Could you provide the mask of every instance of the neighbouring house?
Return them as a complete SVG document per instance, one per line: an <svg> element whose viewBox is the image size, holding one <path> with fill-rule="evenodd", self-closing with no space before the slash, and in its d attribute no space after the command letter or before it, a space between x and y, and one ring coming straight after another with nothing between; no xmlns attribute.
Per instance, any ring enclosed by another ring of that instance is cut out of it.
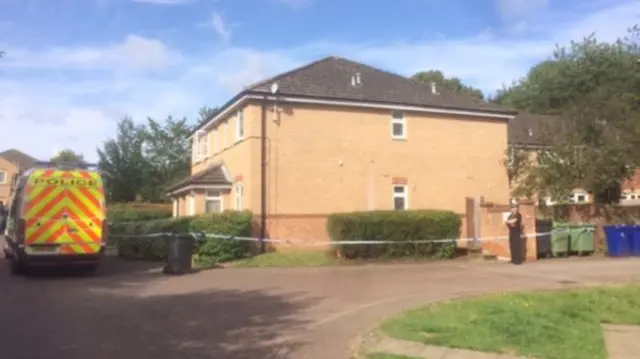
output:
<svg viewBox="0 0 640 359"><path fill-rule="evenodd" d="M175 217L227 210L252 210L265 237L285 239L298 243L328 239L325 228L327 216L332 213L365 210L447 209L464 213L466 196L481 196L496 203L509 203L509 185L503 159L507 149L508 124L517 112L497 105L476 100L359 63L338 57L328 57L247 87L226 103L217 115L197 127L193 134L192 175L168 188L168 194L173 200Z"/></svg>
<svg viewBox="0 0 640 359"><path fill-rule="evenodd" d="M533 157L540 151L544 149L547 143L544 138L552 131L556 131L560 130L557 125L558 117L550 115L543 115L524 113L519 113L514 121L509 124L508 135L509 147L513 156L513 149L519 149L530 150ZM640 204L640 169L638 169L632 180L622 182L622 192L620 204ZM593 195L585 190L578 188L564 201L568 203L584 204L593 202ZM549 197L545 197L537 200L548 206L557 204L558 202Z"/></svg>
<svg viewBox="0 0 640 359"><path fill-rule="evenodd" d="M10 149L0 153L0 201L6 204L10 203L12 195L12 187L14 176L20 172L33 166L38 160L16 149Z"/></svg>

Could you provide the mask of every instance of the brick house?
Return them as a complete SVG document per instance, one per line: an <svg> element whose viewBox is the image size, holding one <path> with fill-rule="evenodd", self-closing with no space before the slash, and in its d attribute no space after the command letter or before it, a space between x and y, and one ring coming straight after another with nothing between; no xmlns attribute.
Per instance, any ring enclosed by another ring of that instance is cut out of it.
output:
<svg viewBox="0 0 640 359"><path fill-rule="evenodd" d="M327 239L325 224L327 215L335 212L382 209L450 209L464 214L466 196L481 196L498 203L508 203L509 187L503 160L507 147L507 125L517 115L513 110L458 95L397 75L342 58L328 57L247 87L228 101L214 117L199 126L192 135L193 150L192 175L170 187L167 194L173 199L174 215L179 216L233 209L249 209L255 214L265 237L279 238L302 242Z"/></svg>
<svg viewBox="0 0 640 359"><path fill-rule="evenodd" d="M558 117L550 115L541 115L525 113L518 113L516 120L509 123L508 136L509 146L510 150L519 149L530 150L533 156L538 151L545 147L545 135L551 131L560 131L561 129L556 125ZM640 203L640 169L638 169L632 179L622 183L622 189L621 204L630 203ZM575 189L566 202L575 203L593 203L593 195L582 189ZM557 202L548 197L543 199L546 205L555 205Z"/></svg>
<svg viewBox="0 0 640 359"><path fill-rule="evenodd" d="M37 161L36 159L16 149L10 149L0 153L0 199L5 205L10 203L12 195L11 191L14 177L17 173L34 165Z"/></svg>

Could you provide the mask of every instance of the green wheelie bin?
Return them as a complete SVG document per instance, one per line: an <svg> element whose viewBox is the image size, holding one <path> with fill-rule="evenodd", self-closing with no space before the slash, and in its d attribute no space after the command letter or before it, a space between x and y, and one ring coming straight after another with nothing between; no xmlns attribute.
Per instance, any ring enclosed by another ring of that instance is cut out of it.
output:
<svg viewBox="0 0 640 359"><path fill-rule="evenodd" d="M569 252L573 253L584 254L589 254L595 252L595 225L585 223L583 224L574 224L569 227L570 235Z"/></svg>
<svg viewBox="0 0 640 359"><path fill-rule="evenodd" d="M554 222L553 226L553 230L551 238L551 251L554 257L557 256L566 256L569 252L570 233L569 223L560 223Z"/></svg>

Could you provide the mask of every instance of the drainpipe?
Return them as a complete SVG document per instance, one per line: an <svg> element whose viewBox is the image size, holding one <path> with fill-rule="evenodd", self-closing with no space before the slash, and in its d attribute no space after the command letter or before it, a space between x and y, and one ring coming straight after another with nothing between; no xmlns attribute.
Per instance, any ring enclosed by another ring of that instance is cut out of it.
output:
<svg viewBox="0 0 640 359"><path fill-rule="evenodd" d="M267 101L268 97L265 94L261 109L261 214L260 223L261 229L260 240L261 238L260 247L261 251L263 254L266 250L265 240L267 236L266 228L267 226Z"/></svg>

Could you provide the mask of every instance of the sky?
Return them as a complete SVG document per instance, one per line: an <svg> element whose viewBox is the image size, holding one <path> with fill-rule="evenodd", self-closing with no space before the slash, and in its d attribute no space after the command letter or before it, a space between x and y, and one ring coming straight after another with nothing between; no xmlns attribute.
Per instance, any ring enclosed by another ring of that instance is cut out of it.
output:
<svg viewBox="0 0 640 359"><path fill-rule="evenodd" d="M136 122L144 123L147 117L161 120L170 115L195 121L200 107L221 105L245 86L262 79L329 55L340 56L408 76L418 71L438 69L490 94L526 74L530 66L551 56L556 44L564 45L593 33L601 40L613 40L625 34L628 27L640 23L640 0L0 0L0 47L5 53L0 60L0 150L16 148L40 159L48 159L61 149L69 148L84 155L90 161L97 161L96 149L115 135L117 120L130 115Z"/></svg>

